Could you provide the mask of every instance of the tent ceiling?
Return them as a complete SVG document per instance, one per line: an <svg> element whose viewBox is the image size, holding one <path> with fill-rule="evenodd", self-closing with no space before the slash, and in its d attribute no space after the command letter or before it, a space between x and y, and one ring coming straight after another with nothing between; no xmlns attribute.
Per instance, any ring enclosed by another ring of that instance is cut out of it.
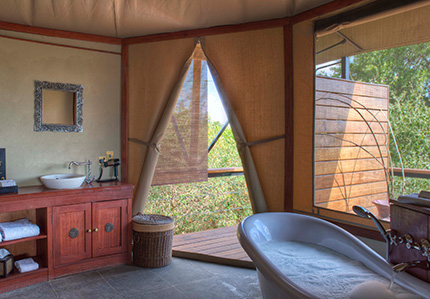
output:
<svg viewBox="0 0 430 299"><path fill-rule="evenodd" d="M122 38L193 29L273 19L292 16L334 0L0 0L0 21L40 27Z"/></svg>

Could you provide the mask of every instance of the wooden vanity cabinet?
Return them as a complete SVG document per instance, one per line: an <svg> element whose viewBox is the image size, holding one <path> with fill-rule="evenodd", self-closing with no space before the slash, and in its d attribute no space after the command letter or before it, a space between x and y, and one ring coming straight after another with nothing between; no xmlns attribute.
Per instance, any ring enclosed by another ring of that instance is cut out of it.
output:
<svg viewBox="0 0 430 299"><path fill-rule="evenodd" d="M127 200L106 201L53 207L54 225L54 266L62 265L97 257L115 254L123 253L127 251L127 237L128 213L127 209L128 205Z"/></svg>
<svg viewBox="0 0 430 299"><path fill-rule="evenodd" d="M94 183L70 190L56 190L48 189L42 186L20 187L18 193L0 195L0 222L10 221L25 217L29 218L40 227L42 233L38 236L5 242L0 242L0 248L6 248L17 258L31 257L39 263L40 269L25 273L15 272L7 278L0 278L0 293L67 275L118 264L131 263L131 249L132 229L131 222L133 185L119 182L109 183Z"/></svg>
<svg viewBox="0 0 430 299"><path fill-rule="evenodd" d="M127 200L116 200L118 201L102 202L97 202L92 205L92 221L93 227L91 235L92 235L92 256L97 257L127 252L127 232L128 219Z"/></svg>
<svg viewBox="0 0 430 299"><path fill-rule="evenodd" d="M53 209L53 236L54 266L66 264L91 258L91 235L87 232L91 227L91 203L85 203L83 204L70 205L55 207Z"/></svg>

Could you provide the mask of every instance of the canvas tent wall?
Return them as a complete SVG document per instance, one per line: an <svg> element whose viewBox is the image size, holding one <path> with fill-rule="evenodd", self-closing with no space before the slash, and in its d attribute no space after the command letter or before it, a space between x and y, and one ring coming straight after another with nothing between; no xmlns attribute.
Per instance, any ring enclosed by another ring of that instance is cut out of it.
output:
<svg viewBox="0 0 430 299"><path fill-rule="evenodd" d="M218 70L228 97L238 117L248 142L285 134L285 95L283 54L283 27L270 29L210 36L204 37L205 49L206 53ZM145 43L129 46L129 104L129 137L148 141L165 106L169 93L178 79L180 69L192 51L195 39L179 39L170 41ZM284 139L274 141L252 146L251 150L261 182L268 206L270 211L282 211L284 206ZM146 149L140 144L130 144L129 167L129 182L136 183L140 174Z"/></svg>

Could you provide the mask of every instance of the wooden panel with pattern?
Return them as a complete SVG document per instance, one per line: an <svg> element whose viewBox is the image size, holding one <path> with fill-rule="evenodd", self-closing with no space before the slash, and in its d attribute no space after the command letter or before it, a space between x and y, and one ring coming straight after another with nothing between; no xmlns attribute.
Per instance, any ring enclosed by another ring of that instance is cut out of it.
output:
<svg viewBox="0 0 430 299"><path fill-rule="evenodd" d="M54 220L54 265L60 265L78 261L91 258L91 235L88 231L91 227L91 203L83 203L85 204L68 205L56 207L53 208Z"/></svg>

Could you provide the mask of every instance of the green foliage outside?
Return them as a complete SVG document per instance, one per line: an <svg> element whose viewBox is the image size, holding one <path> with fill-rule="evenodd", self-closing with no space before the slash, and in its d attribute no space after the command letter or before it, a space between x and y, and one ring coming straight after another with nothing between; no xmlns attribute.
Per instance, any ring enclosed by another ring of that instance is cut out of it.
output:
<svg viewBox="0 0 430 299"><path fill-rule="evenodd" d="M145 213L156 214L161 214L171 216L175 219L175 234L206 230L214 228L227 226L236 225L245 217L252 214L247 190L245 180L243 175L238 176L211 178L204 182L168 185L154 186L151 189ZM208 159L208 168L238 167L242 165L239 157L231 128L228 127L209 154ZM208 120L208 142L210 143L222 127L221 123Z"/></svg>
<svg viewBox="0 0 430 299"><path fill-rule="evenodd" d="M398 144L398 148L402 158L404 168L425 169L430 169L430 43L422 43L413 45L366 53L360 54L350 58L350 80L388 85L390 90L389 119ZM405 194L426 190L430 190L430 180L410 178L406 178ZM394 143L391 139L390 148L394 167L402 167ZM324 75L329 74L333 77L340 77L340 66L336 66L327 71L318 73ZM394 197L400 196L402 179L395 176L395 184Z"/></svg>

